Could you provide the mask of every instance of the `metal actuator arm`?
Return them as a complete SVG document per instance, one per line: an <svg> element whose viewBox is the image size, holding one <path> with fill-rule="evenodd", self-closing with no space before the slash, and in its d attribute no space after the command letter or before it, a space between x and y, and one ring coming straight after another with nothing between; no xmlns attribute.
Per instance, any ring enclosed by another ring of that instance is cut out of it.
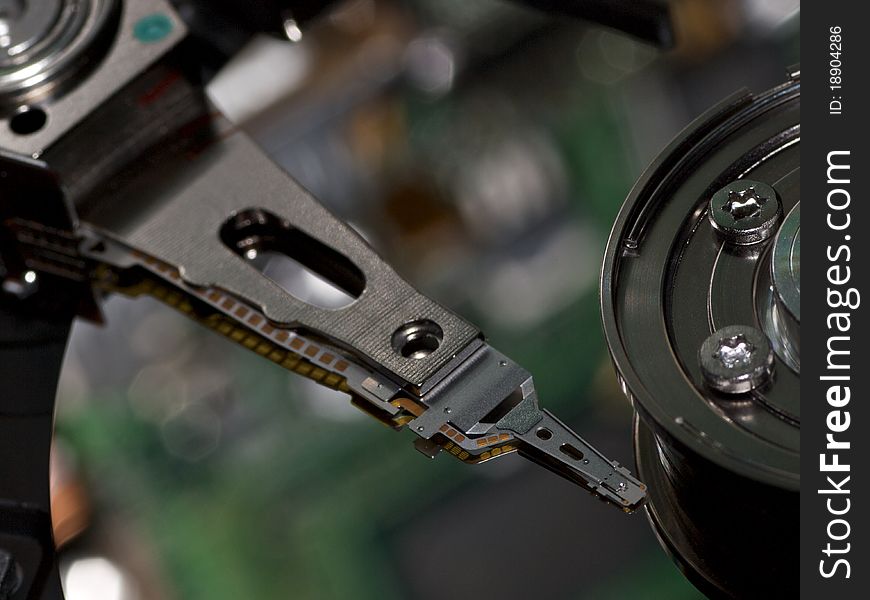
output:
<svg viewBox="0 0 870 600"><path fill-rule="evenodd" d="M395 273L352 228L336 218L209 105L189 68L190 55L183 50L183 24L163 1L106 3L118 11L118 37L97 66L59 100L70 111L52 121L52 103L48 103L49 124L33 138L0 139L8 153L0 157L12 180L36 182L48 191L40 194L47 207L67 218L42 219L42 212L8 207L32 207L28 193L7 186L3 227L14 244L3 249L7 264L23 264L32 270L90 282L97 291L152 295L207 326L288 369L351 395L354 404L395 429L407 426L419 436L415 446L430 457L443 450L468 463L478 463L515 451L582 485L596 495L630 512L643 502L646 488L617 463L608 460L552 415L540 409L531 376L524 369L486 344L477 328L415 290ZM298 300L260 270L256 258L263 253L283 254L301 263L354 299L341 309L327 309ZM143 19L151 19L146 40L135 34Z"/></svg>
<svg viewBox="0 0 870 600"><path fill-rule="evenodd" d="M477 463L516 450L587 486L592 492L628 510L636 508L644 498L644 487L623 468L609 461L548 412L539 409L531 374L484 342L478 329L415 290L395 273L355 231L332 215L268 158L241 132L210 133L209 146L190 159L177 152L160 156L152 165L115 178L108 198L91 197L92 208L82 216L83 255L109 268L109 285L124 289L124 274L136 267L147 274L151 292L273 360L326 384L349 392L361 407L397 429L407 424L420 438L416 447L430 456L444 449L466 462ZM356 298L338 310L316 307L297 299L258 270L252 259L265 250L284 252ZM209 122L219 126L219 116Z"/></svg>

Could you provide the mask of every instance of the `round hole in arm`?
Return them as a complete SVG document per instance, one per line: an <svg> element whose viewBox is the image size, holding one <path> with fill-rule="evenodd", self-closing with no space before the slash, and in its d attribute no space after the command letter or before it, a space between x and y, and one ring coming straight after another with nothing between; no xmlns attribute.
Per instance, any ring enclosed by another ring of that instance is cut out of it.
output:
<svg viewBox="0 0 870 600"><path fill-rule="evenodd" d="M48 117L46 113L43 109L36 107L21 107L9 120L9 127L13 133L20 135L29 135L37 132L45 126Z"/></svg>
<svg viewBox="0 0 870 600"><path fill-rule="evenodd" d="M440 326L433 321L426 319L421 319L403 325L396 330L392 337L392 345L394 350L405 358L422 359L437 350L443 338L443 332Z"/></svg>
<svg viewBox="0 0 870 600"><path fill-rule="evenodd" d="M553 435L552 431L545 427L542 427L536 430L536 436L540 439L545 441L551 439Z"/></svg>

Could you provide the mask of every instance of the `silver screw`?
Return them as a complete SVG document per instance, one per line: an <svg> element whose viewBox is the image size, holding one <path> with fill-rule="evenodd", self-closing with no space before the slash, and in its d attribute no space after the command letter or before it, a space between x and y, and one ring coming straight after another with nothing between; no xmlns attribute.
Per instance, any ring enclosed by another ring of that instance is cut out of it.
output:
<svg viewBox="0 0 870 600"><path fill-rule="evenodd" d="M760 331L750 326L732 325L717 330L703 342L699 351L699 361L702 374L707 385L721 392L732 394L746 393L763 385L770 379L774 365L774 355L767 337Z"/></svg>
<svg viewBox="0 0 870 600"><path fill-rule="evenodd" d="M727 241L737 245L748 245L760 242L770 237L774 232L777 224L782 216L781 203L774 189L768 185L760 182L748 180L735 180L718 191L711 197L709 205L709 218L712 225Z"/></svg>

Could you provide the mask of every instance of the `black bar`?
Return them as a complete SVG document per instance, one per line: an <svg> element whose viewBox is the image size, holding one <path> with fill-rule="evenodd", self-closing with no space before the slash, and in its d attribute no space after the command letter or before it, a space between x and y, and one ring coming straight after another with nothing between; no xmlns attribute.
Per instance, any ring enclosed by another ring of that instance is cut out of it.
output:
<svg viewBox="0 0 870 600"><path fill-rule="evenodd" d="M802 215L804 224L803 326L801 345L802 390L801 447L801 572L802 596L809 598L866 598L870 582L869 568L870 520L868 493L870 421L868 402L867 308L859 303L859 294L867 293L867 270L870 259L870 238L865 231L870 221L870 175L866 120L870 104L870 91L865 72L870 59L870 42L862 3L843 0L805 3L801 45L803 102L802 123Z"/></svg>
<svg viewBox="0 0 870 600"><path fill-rule="evenodd" d="M73 302L48 313L32 312L31 308L13 299L0 297L0 550L4 555L6 591L0 592L0 598L12 588L17 589L8 599L60 599L62 595L56 564L50 512L49 466L56 388L73 314Z"/></svg>

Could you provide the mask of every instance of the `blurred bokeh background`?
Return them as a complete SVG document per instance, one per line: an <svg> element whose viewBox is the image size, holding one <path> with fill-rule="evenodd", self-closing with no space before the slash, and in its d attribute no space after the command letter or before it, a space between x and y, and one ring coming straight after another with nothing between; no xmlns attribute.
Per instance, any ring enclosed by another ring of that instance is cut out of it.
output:
<svg viewBox="0 0 870 600"><path fill-rule="evenodd" d="M352 223L411 283L482 327L493 344L533 372L543 403L610 457L632 464L630 409L617 387L599 325L596 281L607 235L622 201L645 165L690 120L741 86L760 91L784 80L787 66L799 61L797 0L678 0L672 3L679 45L664 52L615 32L568 19L552 18L501 0L346 0L303 29L288 26L283 40L263 35L251 40L209 86L213 100L335 213ZM662 552L642 513L627 516L592 499L579 489L513 455L473 468L444 455L432 462L413 450L410 432L393 433L354 409L345 397L279 369L152 301L112 298L106 303L107 327L77 322L60 382L55 453L55 518L63 553L63 578L68 600L230 599L641 598L691 599L700 597ZM326 302L324 288L300 271L295 286Z"/></svg>

